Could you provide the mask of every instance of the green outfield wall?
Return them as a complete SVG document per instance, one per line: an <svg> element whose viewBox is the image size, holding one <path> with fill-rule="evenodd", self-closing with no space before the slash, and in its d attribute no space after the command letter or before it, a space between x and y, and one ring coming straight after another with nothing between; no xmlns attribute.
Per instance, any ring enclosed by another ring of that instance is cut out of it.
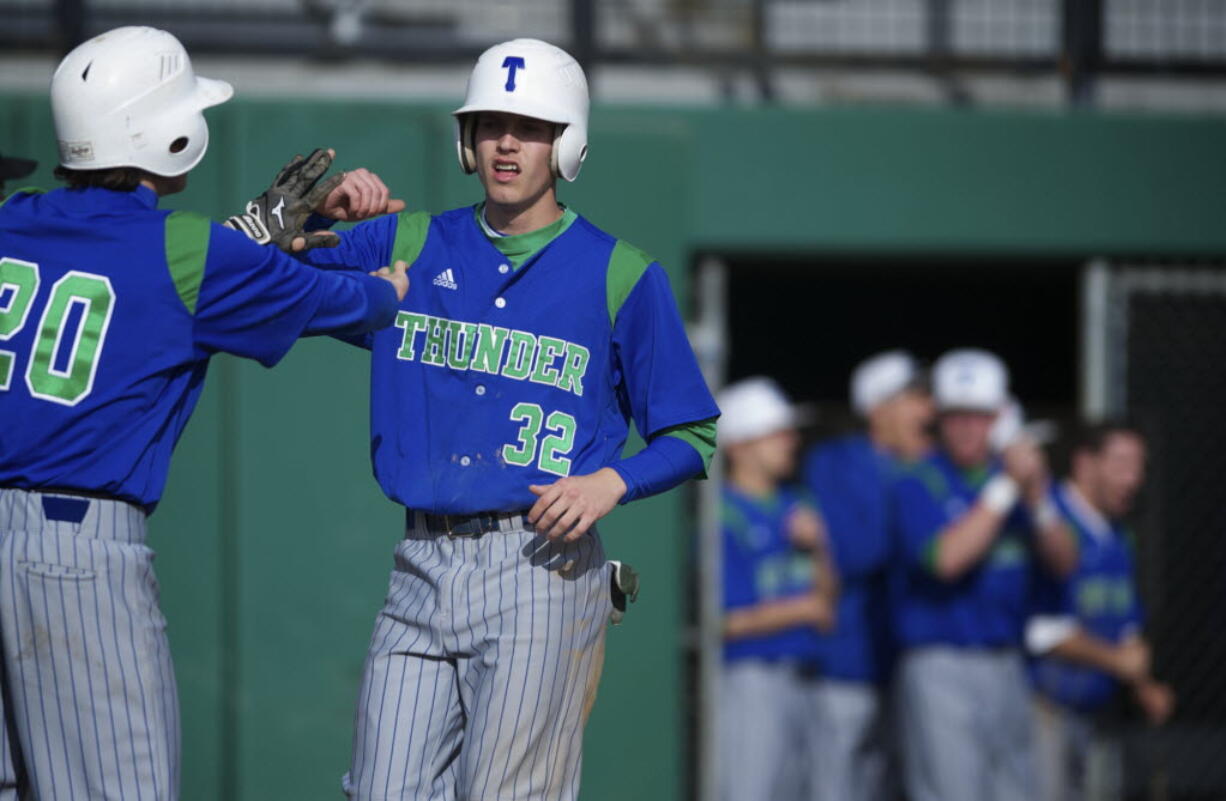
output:
<svg viewBox="0 0 1226 801"><path fill-rule="evenodd" d="M1099 256L1219 257L1226 253L1226 119L1066 113L1023 113L859 108L808 110L670 110L599 108L594 114L590 160L578 184L563 187L560 196L598 224L656 255L668 268L685 307L688 269L699 253L1071 258ZM366 643L383 594L403 516L374 485L367 457L367 354L328 339L303 342L273 371L225 357L214 360L208 387L177 454L166 497L150 524L183 700L185 800L326 799L339 797L339 778L347 763L353 706ZM607 551L640 567L645 590L625 625L610 632L605 677L588 733L584 801L677 799L683 793L683 594L691 560L687 506L681 492L618 510L604 528ZM238 101L210 111L212 143L187 192L166 204L225 216L261 189L288 156L319 146L335 146L343 167L366 166L378 172L413 207L442 209L478 200L479 186L455 167L450 120L440 106L344 101ZM43 161L34 181L48 187L55 149L46 99L0 94L0 152Z"/></svg>

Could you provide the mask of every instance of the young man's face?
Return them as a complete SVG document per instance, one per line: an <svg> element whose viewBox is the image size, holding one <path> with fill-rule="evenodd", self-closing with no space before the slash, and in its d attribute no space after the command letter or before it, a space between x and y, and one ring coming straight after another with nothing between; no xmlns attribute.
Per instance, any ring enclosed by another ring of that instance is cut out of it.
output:
<svg viewBox="0 0 1226 801"><path fill-rule="evenodd" d="M779 482L787 478L794 469L797 450L800 442L798 434L795 429L788 428L730 446L729 451L729 458L750 468L773 482Z"/></svg>
<svg viewBox="0 0 1226 801"><path fill-rule="evenodd" d="M1109 518L1121 518L1128 513L1144 480L1146 456L1144 440L1134 434L1126 432L1116 432L1107 437L1099 453L1081 452L1075 456L1074 467L1075 478L1089 491L1091 503Z"/></svg>
<svg viewBox="0 0 1226 801"><path fill-rule="evenodd" d="M985 463L990 455L989 435L997 413L965 410L952 410L942 413L939 419L940 439L949 456L960 467L976 467Z"/></svg>
<svg viewBox="0 0 1226 801"><path fill-rule="evenodd" d="M475 142L478 175L485 189L488 201L501 205L524 208L529 207L543 196L554 184L551 161L555 127L553 123L503 112L479 112L476 119Z"/></svg>

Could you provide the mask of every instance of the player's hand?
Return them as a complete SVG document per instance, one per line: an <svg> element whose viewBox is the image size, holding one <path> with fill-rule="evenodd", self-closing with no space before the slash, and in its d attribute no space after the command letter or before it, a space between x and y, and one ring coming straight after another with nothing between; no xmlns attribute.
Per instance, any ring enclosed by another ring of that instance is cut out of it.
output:
<svg viewBox="0 0 1226 801"><path fill-rule="evenodd" d="M376 174L364 168L344 172L342 181L334 188L313 209L319 214L332 219L351 222L363 220L389 213L396 213L406 209L406 203L402 200L390 198L390 190Z"/></svg>
<svg viewBox="0 0 1226 801"><path fill-rule="evenodd" d="M1164 724L1170 717L1174 710L1176 701L1175 694L1169 685L1151 679L1142 682L1134 686L1134 698L1145 714L1151 724L1157 726Z"/></svg>
<svg viewBox="0 0 1226 801"><path fill-rule="evenodd" d="M786 529L789 540L796 549L808 551L825 550L827 539L824 523L815 510L808 506L800 505L793 510L786 520Z"/></svg>
<svg viewBox="0 0 1226 801"><path fill-rule="evenodd" d="M539 497L528 513L527 520L540 533L551 539L561 539L566 542L574 542L584 535L596 521L608 514L626 493L627 488L621 476L613 469L606 467L588 475L566 477L550 485L530 485L529 489Z"/></svg>
<svg viewBox="0 0 1226 801"><path fill-rule="evenodd" d="M280 170L269 189L248 203L243 214L230 217L225 224L243 233L258 244L274 244L285 252L298 252L316 247L334 247L339 241L338 235L329 231L306 231L305 226L313 211L344 180L342 175L320 181L331 166L336 151L329 149L317 149L305 158L298 154Z"/></svg>
<svg viewBox="0 0 1226 801"><path fill-rule="evenodd" d="M407 265L405 261L399 260L394 263L393 268L384 267L370 273L370 275L382 278L393 285L399 300L403 300L409 288L410 282L407 273Z"/></svg>
<svg viewBox="0 0 1226 801"><path fill-rule="evenodd" d="M1005 472L1017 481L1022 490L1033 503L1041 499L1041 493L1047 484L1048 476L1046 458L1040 446L1028 437L1022 437L1015 440L1005 448L1002 456Z"/></svg>

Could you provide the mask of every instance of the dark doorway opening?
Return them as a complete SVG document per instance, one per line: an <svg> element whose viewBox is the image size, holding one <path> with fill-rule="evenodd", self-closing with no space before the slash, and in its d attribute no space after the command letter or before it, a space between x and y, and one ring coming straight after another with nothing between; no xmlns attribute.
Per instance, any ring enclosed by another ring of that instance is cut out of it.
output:
<svg viewBox="0 0 1226 801"><path fill-rule="evenodd" d="M848 382L855 365L872 354L892 348L905 348L929 364L950 347L983 347L1000 355L1010 368L1012 388L1032 416L1076 417L1079 381L1079 261L1017 262L994 260L900 260L776 259L741 257L728 259L728 381L760 373L775 378L796 400L815 403L820 411L819 434L852 424L848 408Z"/></svg>

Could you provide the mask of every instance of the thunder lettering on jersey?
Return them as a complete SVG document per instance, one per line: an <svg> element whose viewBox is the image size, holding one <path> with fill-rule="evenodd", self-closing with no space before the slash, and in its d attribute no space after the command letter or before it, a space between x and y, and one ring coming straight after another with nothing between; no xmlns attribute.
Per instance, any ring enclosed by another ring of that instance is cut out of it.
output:
<svg viewBox="0 0 1226 801"><path fill-rule="evenodd" d="M1136 591L1133 560L1127 532L1120 526L1100 518L1067 486L1053 488L1051 496L1056 507L1075 533L1078 544L1078 564L1074 574L1062 583L1052 578L1044 582L1046 607L1040 612L1072 617L1081 628L1094 637L1117 644L1130 634L1138 631L1143 619ZM1049 698L1078 710L1090 712L1110 701L1120 687L1118 680L1104 672L1054 657L1044 657L1031 664L1031 675L1036 688Z"/></svg>
<svg viewBox="0 0 1226 801"><path fill-rule="evenodd" d="M803 500L794 492L784 488L766 498L751 497L726 483L722 493L721 524L723 540L723 597L725 611L731 611L804 594L813 589L815 575L812 555L795 549L790 543L786 523ZM724 646L725 659L730 661L747 658L811 660L815 654L816 632L812 626L797 626L771 634L726 641Z"/></svg>
<svg viewBox="0 0 1226 801"><path fill-rule="evenodd" d="M198 400L210 355L223 351L251 358L271 367L302 334L367 330L391 321L396 296L386 282L362 275L336 275L306 268L272 247L258 247L241 234L194 214L157 209L157 194L143 186L131 192L90 189L14 194L0 208L0 486L26 489L57 488L100 492L150 508L161 497L173 448Z"/></svg>
<svg viewBox="0 0 1226 801"><path fill-rule="evenodd" d="M402 311L397 314L395 326L404 330L402 345L396 355L398 359L408 361L419 359L424 364L455 370L472 370L518 380L529 380L543 385L557 387L581 396L590 354L586 347L554 338L482 323L463 322Z"/></svg>
<svg viewBox="0 0 1226 801"><path fill-rule="evenodd" d="M410 508L453 514L527 509L535 500L529 484L549 484L564 476L591 473L620 459L631 418L645 439L671 427L716 417L718 411L696 364L664 270L647 255L604 233L575 213L567 211L554 238L517 266L488 240L470 206L434 216L421 212L391 215L363 223L344 233L339 248L313 250L305 257L318 266L368 270L402 259L410 263L411 286L393 325L359 342L372 350L372 460L377 480L388 497Z"/></svg>
<svg viewBox="0 0 1226 801"><path fill-rule="evenodd" d="M999 464L971 475L961 470L942 452L913 465L894 487L893 508L902 556L896 568L894 623L899 644L904 648L938 644L971 647L1020 647L1029 608L1033 566L1031 556L1032 525L1028 513L1019 505L1004 519L1003 528L982 561L956 580L944 581L936 576L932 567L938 533L972 508L984 484L999 468Z"/></svg>

